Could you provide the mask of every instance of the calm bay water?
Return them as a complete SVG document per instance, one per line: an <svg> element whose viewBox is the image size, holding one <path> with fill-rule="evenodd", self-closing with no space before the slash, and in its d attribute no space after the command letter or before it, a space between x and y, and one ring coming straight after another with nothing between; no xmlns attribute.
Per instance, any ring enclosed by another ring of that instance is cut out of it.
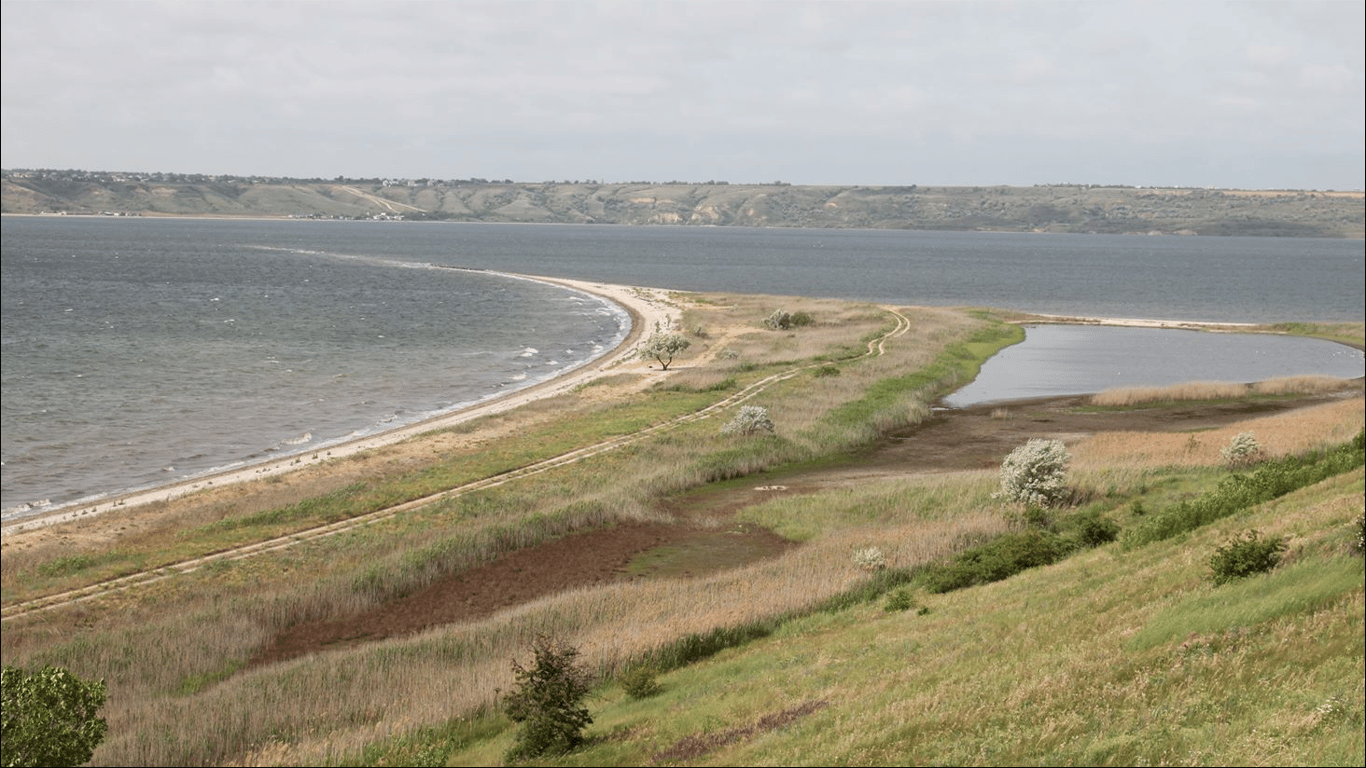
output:
<svg viewBox="0 0 1366 768"><path fill-rule="evenodd" d="M1076 236L884 231L280 221L244 221L5 217L3 227L3 503L6 518L33 512L36 501L58 505L99 494L164 483L217 468L302 451L413 421L558 374L612 347L627 330L620 310L571 291L461 267L693 290L831 297L904 304L996 306L1044 313L1238 322L1361 320L1363 313L1363 242L1292 239Z"/></svg>
<svg viewBox="0 0 1366 768"><path fill-rule="evenodd" d="M1071 325L1026 326L1026 342L1004 349L985 364L976 380L944 399L947 406L960 407L1003 400L1089 393L1124 387L1158 387L1197 381L1244 383L1307 374L1356 378L1366 373L1366 361L1361 350L1323 340L1261 334L1211 333L1187 330Z"/></svg>

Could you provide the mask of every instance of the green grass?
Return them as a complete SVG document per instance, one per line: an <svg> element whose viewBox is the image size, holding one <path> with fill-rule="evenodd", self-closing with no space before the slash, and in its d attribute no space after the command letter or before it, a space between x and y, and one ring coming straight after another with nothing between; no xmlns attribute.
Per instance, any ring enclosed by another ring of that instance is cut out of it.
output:
<svg viewBox="0 0 1366 768"><path fill-rule="evenodd" d="M1363 581L1363 560L1359 557L1344 556L1306 561L1278 569L1269 574L1244 578L1232 584L1199 591L1165 609L1127 643L1129 650L1143 650L1188 637L1237 633L1246 628L1286 615L1307 614L1331 604L1355 589L1360 589Z"/></svg>
<svg viewBox="0 0 1366 768"><path fill-rule="evenodd" d="M928 611L889 611L867 595L783 621L694 641L696 653L679 646L655 697L636 701L608 682L590 704L595 721L586 746L550 765L638 765L684 753L688 764L746 765L963 764L1158 764L1350 765L1362 763L1366 626L1362 558L1346 554L1344 517L1360 507L1361 469L1353 477L1331 479L1250 511L1241 518L1128 552L1112 544L991 584L942 595L912 594ZM1298 541L1296 561L1271 573L1217 588L1207 583L1207 555L1235 529L1251 525ZM451 752L449 765L494 763L510 743L511 731L490 722L482 729L482 740ZM898 589L894 581L866 587L880 595Z"/></svg>

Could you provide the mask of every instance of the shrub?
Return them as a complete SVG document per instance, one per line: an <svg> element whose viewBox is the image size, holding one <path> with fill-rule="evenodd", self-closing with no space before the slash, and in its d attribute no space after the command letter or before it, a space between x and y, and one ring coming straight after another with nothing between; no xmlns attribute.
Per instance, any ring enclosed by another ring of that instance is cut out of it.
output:
<svg viewBox="0 0 1366 768"><path fill-rule="evenodd" d="M922 606L918 606L910 589L901 588L890 594L887 599L883 608L885 612L898 612L905 611L915 608L921 616L929 611Z"/></svg>
<svg viewBox="0 0 1366 768"><path fill-rule="evenodd" d="M1304 456L1288 456L1264 463L1249 475L1234 474L1221 481L1217 489L1190 500L1185 500L1126 530L1123 537L1126 549L1164 540L1230 515L1240 510L1281 496L1325 479L1362 466L1366 461L1366 452L1362 448L1364 430L1350 441L1330 450L1311 453Z"/></svg>
<svg viewBox="0 0 1366 768"><path fill-rule="evenodd" d="M814 324L814 319L809 313L803 312L792 313L782 310L776 310L764 320L764 326L771 330L788 330L794 328L808 326Z"/></svg>
<svg viewBox="0 0 1366 768"><path fill-rule="evenodd" d="M662 686L657 682L655 668L648 666L638 666L621 675L619 681L624 691L633 699L643 699L656 695L662 691Z"/></svg>
<svg viewBox="0 0 1366 768"><path fill-rule="evenodd" d="M1218 548L1209 561L1212 573L1211 577L1214 584L1221 585L1243 577L1270 571L1280 562L1281 556L1288 546L1283 536L1261 539L1259 531L1251 530L1233 538Z"/></svg>
<svg viewBox="0 0 1366 768"><path fill-rule="evenodd" d="M3 732L0 736L0 755L5 766L80 765L88 762L107 731L106 719L95 716L107 699L105 681L84 681L65 669L48 665L32 674L14 666L5 666L0 674L0 695L3 699Z"/></svg>
<svg viewBox="0 0 1366 768"><path fill-rule="evenodd" d="M996 497L1011 501L1040 506L1058 505L1066 496L1067 492L1065 485L1066 471L1072 457L1060 441L1034 438L1011 452L1004 461L1000 470L1001 488Z"/></svg>
<svg viewBox="0 0 1366 768"><path fill-rule="evenodd" d="M853 559L855 565L864 570L875 571L881 570L887 567L886 557L882 551L876 547L871 547L853 552Z"/></svg>
<svg viewBox="0 0 1366 768"><path fill-rule="evenodd" d="M1231 466L1237 467L1250 466L1260 460L1263 456L1263 448L1251 432L1243 432L1236 435L1231 441L1229 445L1221 449L1221 456Z"/></svg>
<svg viewBox="0 0 1366 768"><path fill-rule="evenodd" d="M1078 514L1073 521L1076 528L1076 537L1078 542L1085 547L1094 548L1113 541L1117 539L1120 528L1118 524L1102 516L1096 511L1091 511Z"/></svg>
<svg viewBox="0 0 1366 768"><path fill-rule="evenodd" d="M1069 549L1059 536L1049 531L1031 528L1019 532L1005 534L987 543L960 553L951 563L931 569L927 576L926 585L931 592L941 593L1002 580L1029 568L1051 564L1062 558Z"/></svg>
<svg viewBox="0 0 1366 768"><path fill-rule="evenodd" d="M1354 539L1353 547L1356 554L1361 555L1366 552L1366 513L1360 514L1355 522Z"/></svg>
<svg viewBox="0 0 1366 768"><path fill-rule="evenodd" d="M507 757L511 761L533 758L547 753L564 754L583 743L582 730L594 721L581 703L589 691L589 677L587 672L576 664L579 650L545 635L539 635L533 644L534 664L528 669L513 660L512 667L516 681L515 689L505 699L503 707L509 718L522 726Z"/></svg>
<svg viewBox="0 0 1366 768"><path fill-rule="evenodd" d="M726 425L722 429L722 434L736 434L744 436L749 436L763 432L774 433L774 426L768 415L767 409L760 406L742 406L736 416Z"/></svg>

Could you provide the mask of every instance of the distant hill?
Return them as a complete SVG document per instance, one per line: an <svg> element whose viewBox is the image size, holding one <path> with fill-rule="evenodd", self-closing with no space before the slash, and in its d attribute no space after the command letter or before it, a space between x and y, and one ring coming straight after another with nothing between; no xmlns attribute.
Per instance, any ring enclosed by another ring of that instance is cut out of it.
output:
<svg viewBox="0 0 1366 768"><path fill-rule="evenodd" d="M1046 185L1029 187L805 186L782 184L545 182L413 179L310 179L7 169L3 174L3 213L397 219L502 222L698 225L727 226L1007 231L1074 233L1229 235L1363 238L1366 218L1362 192L1267 191L1074 185Z"/></svg>

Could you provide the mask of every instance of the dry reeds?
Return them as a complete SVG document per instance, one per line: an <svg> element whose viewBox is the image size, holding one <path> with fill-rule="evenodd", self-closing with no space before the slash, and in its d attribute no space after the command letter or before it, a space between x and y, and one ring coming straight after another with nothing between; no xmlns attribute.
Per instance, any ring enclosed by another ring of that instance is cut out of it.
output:
<svg viewBox="0 0 1366 768"><path fill-rule="evenodd" d="M1166 387L1120 388L1105 391L1092 396L1090 401L1092 405L1107 407L1125 407L1148 403L1154 403L1236 399L1254 395L1293 395L1316 394L1342 391L1354 386L1352 380L1326 376L1299 376L1273 379L1251 384L1216 382L1190 382Z"/></svg>
<svg viewBox="0 0 1366 768"><path fill-rule="evenodd" d="M1072 446L1073 468L1078 470L1127 467L1181 465L1217 466L1226 463L1221 452L1239 432L1252 431L1271 458L1343 442L1361 430L1366 422L1366 401L1358 397L1275 415L1251 419L1220 428L1197 432L1106 432L1087 438Z"/></svg>

